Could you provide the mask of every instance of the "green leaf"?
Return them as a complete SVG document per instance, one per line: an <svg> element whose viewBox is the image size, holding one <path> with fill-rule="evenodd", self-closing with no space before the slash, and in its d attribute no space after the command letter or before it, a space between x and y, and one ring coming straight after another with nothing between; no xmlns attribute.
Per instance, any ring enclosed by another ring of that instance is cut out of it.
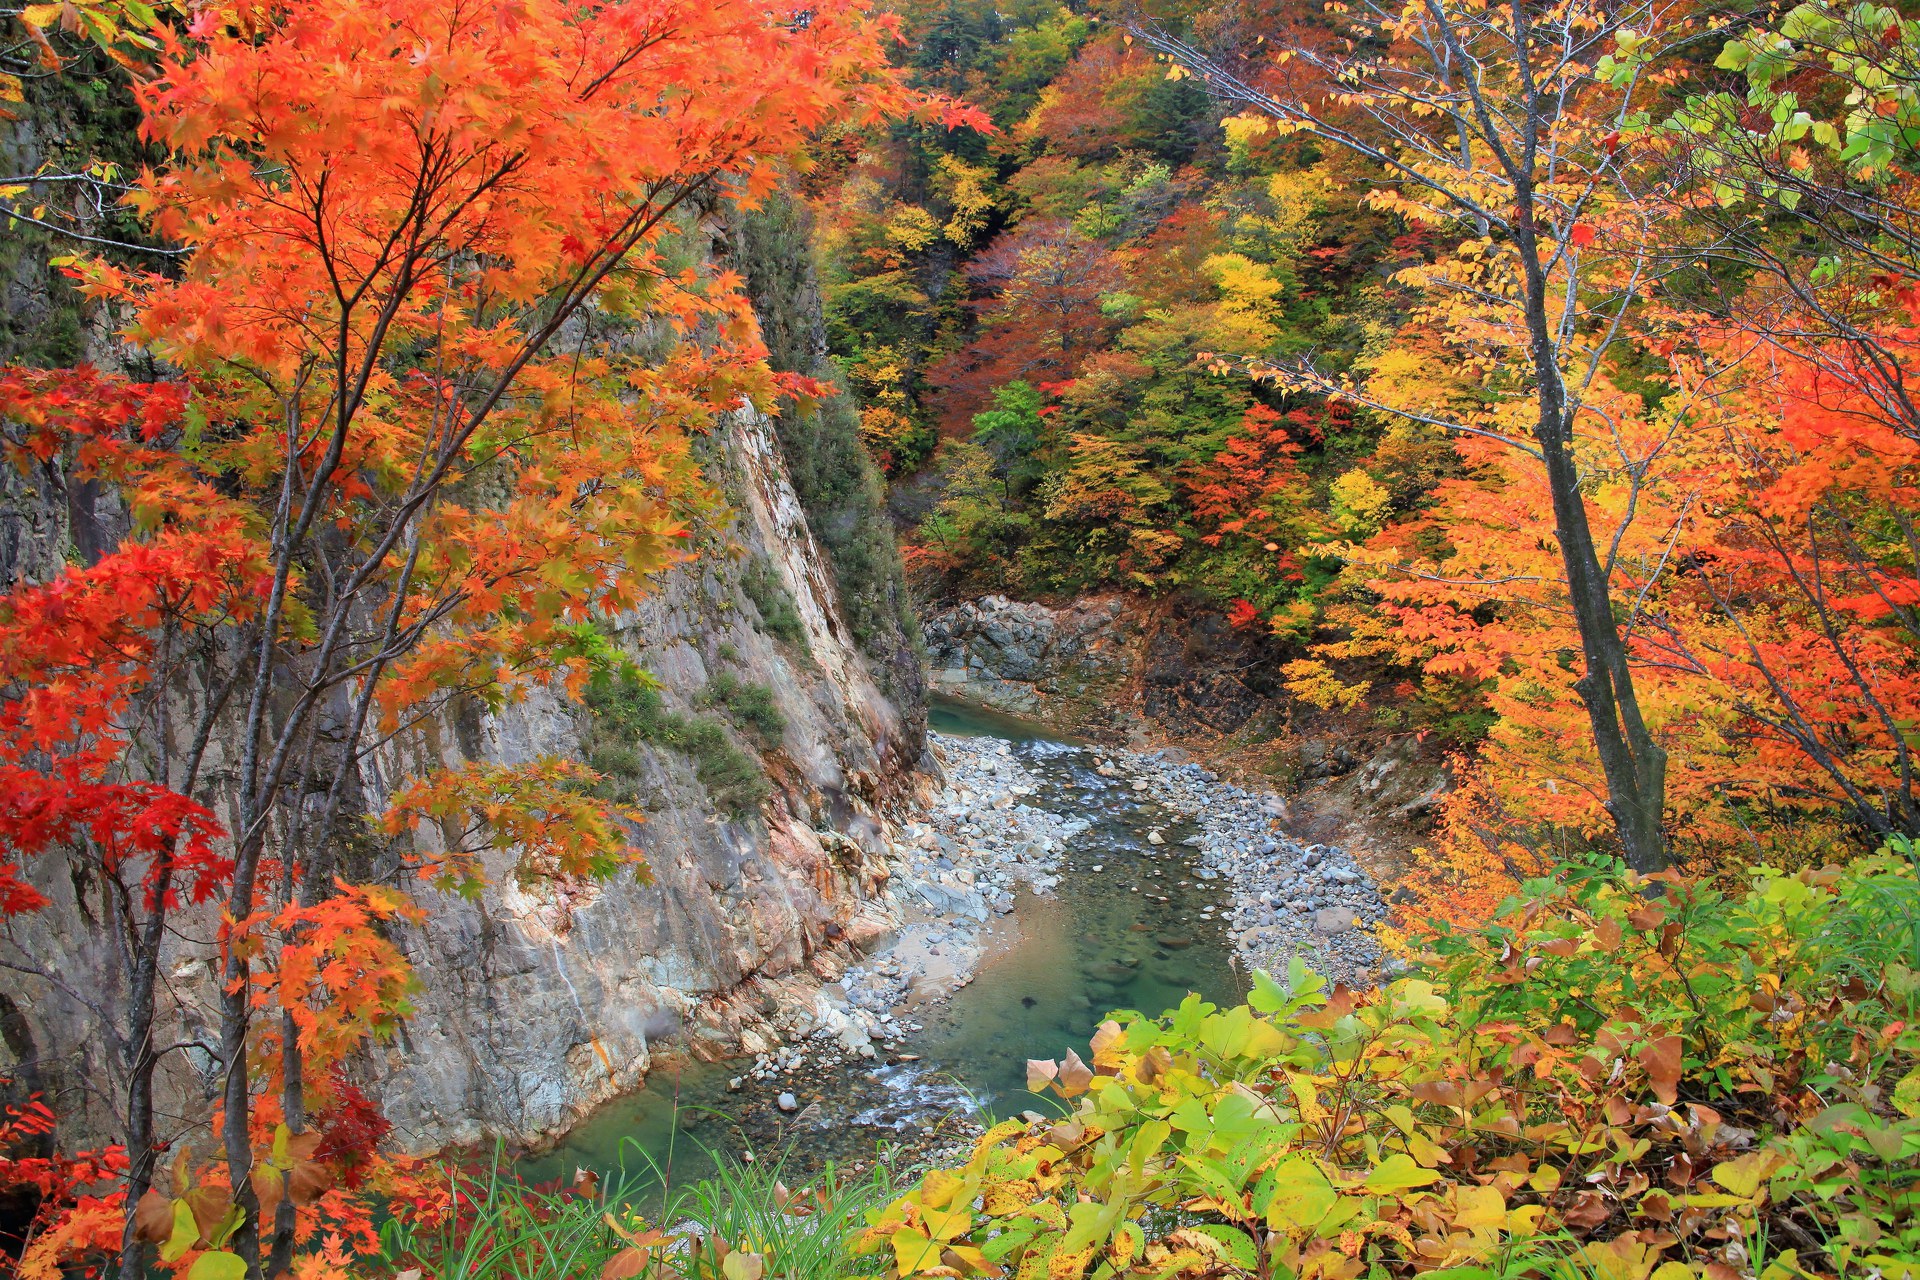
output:
<svg viewBox="0 0 1920 1280"><path fill-rule="evenodd" d="M238 1254L222 1251L208 1251L197 1258L187 1272L186 1280L244 1280L247 1273L246 1263Z"/></svg>
<svg viewBox="0 0 1920 1280"><path fill-rule="evenodd" d="M1187 1230L1213 1238L1226 1246L1228 1258L1240 1269L1251 1272L1258 1270L1258 1250L1252 1239L1244 1232L1226 1225L1202 1223L1189 1226Z"/></svg>
<svg viewBox="0 0 1920 1280"><path fill-rule="evenodd" d="M1338 1194L1317 1162L1307 1157L1295 1156L1279 1164L1262 1184L1272 1186L1272 1195L1265 1209L1269 1226L1275 1229L1316 1227L1338 1201Z"/></svg>
<svg viewBox="0 0 1920 1280"><path fill-rule="evenodd" d="M166 1262L176 1261L192 1248L200 1237L200 1229L188 1204L185 1199L174 1200L172 1233L160 1250L161 1259Z"/></svg>
<svg viewBox="0 0 1920 1280"><path fill-rule="evenodd" d="M1370 1172L1366 1181L1367 1190L1382 1193L1390 1193L1422 1187L1440 1180L1442 1175L1433 1170L1421 1167L1408 1155L1397 1153L1390 1156Z"/></svg>
<svg viewBox="0 0 1920 1280"><path fill-rule="evenodd" d="M1257 968L1254 972L1252 989L1248 997L1248 1002L1255 1011L1265 1014L1272 1014L1283 1010L1288 1002L1287 992L1264 970Z"/></svg>

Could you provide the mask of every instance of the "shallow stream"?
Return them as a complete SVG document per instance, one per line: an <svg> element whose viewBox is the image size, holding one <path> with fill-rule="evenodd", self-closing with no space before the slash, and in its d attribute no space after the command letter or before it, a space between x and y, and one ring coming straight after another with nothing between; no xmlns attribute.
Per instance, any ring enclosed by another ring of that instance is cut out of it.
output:
<svg viewBox="0 0 1920 1280"><path fill-rule="evenodd" d="M1060 861L1060 885L1050 896L1021 892L1012 918L989 926L987 950L973 981L941 1004L921 1007L911 1017L925 1028L877 1059L801 1071L776 1081L729 1090L743 1063L667 1065L656 1071L641 1090L594 1113L551 1153L522 1162L528 1179L571 1178L577 1166L614 1178L653 1167L680 1185L711 1170L709 1150L785 1159L804 1174L827 1162L871 1159L880 1144L938 1145L942 1125L981 1112L1002 1116L1048 1105L1024 1090L1024 1062L1029 1057L1058 1057L1071 1046L1085 1055L1087 1036L1105 1013L1123 1008L1158 1014L1194 991L1217 1003L1243 994L1246 979L1232 967L1224 923L1201 912L1226 900L1226 886L1194 875L1195 853L1180 841L1197 829L1135 792L1127 781L1098 774L1096 752L1017 720L950 704L935 704L930 727L944 734L1001 738L1039 781L1039 790L1021 803L1091 821ZM800 1110L786 1115L775 1104L780 1091L794 1092ZM1157 827L1167 842L1155 847L1146 834Z"/></svg>

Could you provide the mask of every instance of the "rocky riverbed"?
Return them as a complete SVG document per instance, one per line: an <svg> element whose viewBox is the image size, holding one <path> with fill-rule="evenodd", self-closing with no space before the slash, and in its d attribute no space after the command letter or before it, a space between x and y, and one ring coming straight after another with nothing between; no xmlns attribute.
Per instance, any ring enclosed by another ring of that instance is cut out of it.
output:
<svg viewBox="0 0 1920 1280"><path fill-rule="evenodd" d="M880 1144L896 1147L895 1162L913 1163L965 1140L981 1107L1003 1114L1029 1106L1020 1068L1025 1059L1080 1046L1103 1015L1119 1008L1158 1014L1193 990L1219 1003L1240 997L1255 966L1282 974L1294 954L1331 977L1366 981L1381 961L1368 927L1386 914L1376 886L1342 849L1296 842L1281 830L1287 810L1279 797L1235 787L1177 751L1123 751L1049 740L938 732L930 740L942 783L927 807L891 833L895 932L890 942L837 972L801 1005L785 1009L749 1041L753 1059L676 1068L668 1097L665 1076L581 1129L555 1157L606 1169L612 1147L630 1138L652 1151L677 1127L705 1145L764 1153L787 1148L801 1161L870 1159Z"/></svg>
<svg viewBox="0 0 1920 1280"><path fill-rule="evenodd" d="M1171 820L1145 829L1145 842L1170 864L1198 856L1189 876L1219 889L1219 904L1201 907L1201 919L1225 922L1241 967L1282 973L1296 953L1329 978L1370 981L1382 958L1369 929L1387 918L1386 904L1369 875L1341 847L1298 842L1283 833L1285 800L1228 783L1179 751L1134 751L1059 745L1045 751L1056 769L1077 757L1113 790L1165 808ZM1032 770L1004 739L931 734L934 752L946 772L946 784L927 819L906 828L899 889L937 916L906 928L898 945L849 971L841 985L857 1008L883 1011L914 997L937 998L966 980L980 953L980 931L992 915L1011 913L1018 886L1045 896L1060 887L1062 859L1092 824L1040 806L1062 802ZM1149 882L1128 886L1152 900L1167 901L1165 886ZM1095 862L1079 874L1116 877L1124 871Z"/></svg>

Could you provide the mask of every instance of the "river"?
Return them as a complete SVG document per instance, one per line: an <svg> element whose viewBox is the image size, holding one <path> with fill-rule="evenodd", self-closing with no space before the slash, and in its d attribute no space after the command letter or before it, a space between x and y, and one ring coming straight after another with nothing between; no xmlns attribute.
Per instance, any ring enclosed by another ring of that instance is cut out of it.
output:
<svg viewBox="0 0 1920 1280"><path fill-rule="evenodd" d="M1049 1104L1024 1090L1024 1063L1028 1057L1058 1057L1071 1046L1086 1054L1086 1039L1105 1013L1126 1008L1158 1014L1194 991L1213 1001L1233 1000L1246 990L1218 913L1227 888L1194 874L1193 853L1179 842L1198 828L1097 771L1097 753L1018 720L953 704L935 704L930 726L940 734L1003 739L1040 784L1022 803L1091 822L1059 863L1060 884L1053 894L1020 893L1011 920L995 921L977 977L946 1001L913 1014L923 1028L882 1056L731 1090L742 1064L667 1063L640 1090L593 1113L551 1153L522 1161L522 1175L533 1181L572 1177L576 1168L591 1169L612 1181L653 1170L679 1186L710 1171L713 1152L785 1159L805 1174L826 1162L871 1159L880 1144L899 1142L912 1149L938 1144L938 1131L958 1116L1003 1115ZM774 1105L780 1091L793 1091L802 1109L788 1116ZM1163 831L1167 843L1153 846L1145 833Z"/></svg>

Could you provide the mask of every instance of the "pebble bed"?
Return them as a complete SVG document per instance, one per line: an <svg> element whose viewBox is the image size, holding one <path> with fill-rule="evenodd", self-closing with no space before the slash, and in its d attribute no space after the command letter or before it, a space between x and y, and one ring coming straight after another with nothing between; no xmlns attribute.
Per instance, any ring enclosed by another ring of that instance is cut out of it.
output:
<svg viewBox="0 0 1920 1280"><path fill-rule="evenodd" d="M1297 841L1278 830L1288 810L1278 795L1246 790L1183 758L1184 752L1106 752L1105 766L1134 779L1135 786L1171 810L1188 816L1201 830L1181 840L1201 854L1200 878L1219 880L1231 903L1224 909L1241 965L1282 975L1295 954L1324 976L1351 982L1374 981L1383 958L1369 929L1388 919L1388 908L1373 880L1342 847Z"/></svg>
<svg viewBox="0 0 1920 1280"><path fill-rule="evenodd" d="M900 832L898 891L937 917L922 933L906 929L901 944L851 968L839 984L850 1007L873 1025L875 1037L892 1043L914 1028L896 1013L916 992L924 994L929 952L950 957L958 984L979 959L981 929L993 915L1011 913L1018 885L1046 895L1060 886L1060 858L1089 823L1025 804L1040 789L1039 781L1000 739L935 734L929 735L945 772L945 786L929 812ZM1287 811L1282 798L1232 785L1177 751L1094 750L1097 771L1186 819L1198 831L1178 838L1200 854L1199 878L1220 883L1221 905L1202 912L1226 919L1241 966L1283 974L1295 954L1329 978L1363 982L1375 977L1382 958L1369 929L1387 918L1386 905L1371 877L1340 847L1299 842L1278 830ZM1159 845L1170 837L1156 830L1147 839Z"/></svg>

